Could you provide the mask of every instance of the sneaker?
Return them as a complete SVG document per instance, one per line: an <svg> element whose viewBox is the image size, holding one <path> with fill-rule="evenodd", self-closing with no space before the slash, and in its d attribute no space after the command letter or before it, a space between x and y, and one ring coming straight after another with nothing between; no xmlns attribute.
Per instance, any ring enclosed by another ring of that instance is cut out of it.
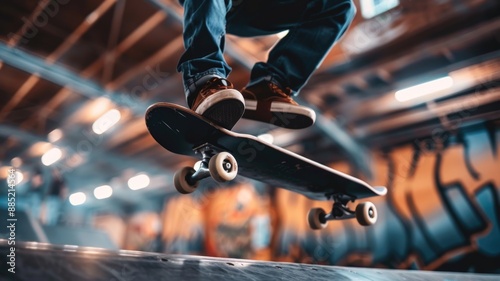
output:
<svg viewBox="0 0 500 281"><path fill-rule="evenodd" d="M190 106L191 110L192 110L218 125L230 130L234 127L245 111L244 100L241 93L233 88L233 85L227 79L215 77L207 81L199 90Z"/></svg>
<svg viewBox="0 0 500 281"><path fill-rule="evenodd" d="M244 88L241 92L245 100L245 111L243 118L259 121L290 129L300 129L308 127L314 124L316 116L314 110L300 105L291 98L292 89L288 88L282 89L277 85L269 81L263 81Z"/></svg>

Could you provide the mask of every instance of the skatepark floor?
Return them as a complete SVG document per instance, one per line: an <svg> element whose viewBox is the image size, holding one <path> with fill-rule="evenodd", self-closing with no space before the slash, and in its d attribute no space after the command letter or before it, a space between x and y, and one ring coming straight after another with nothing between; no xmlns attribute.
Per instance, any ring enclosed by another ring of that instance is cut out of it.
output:
<svg viewBox="0 0 500 281"><path fill-rule="evenodd" d="M172 255L131 251L113 251L94 248L71 246L57 246L48 244L27 242L16 244L15 249L15 273L8 272L6 267L2 266L0 281L21 280L53 281L64 280L101 280L105 281L132 280L136 281L155 280L269 280L416 280L430 281L435 280L477 280L500 280L500 276L481 274L382 269L375 269L288 263L244 260L183 255ZM0 260L3 266L12 259L7 257L11 250L7 240L0 240Z"/></svg>

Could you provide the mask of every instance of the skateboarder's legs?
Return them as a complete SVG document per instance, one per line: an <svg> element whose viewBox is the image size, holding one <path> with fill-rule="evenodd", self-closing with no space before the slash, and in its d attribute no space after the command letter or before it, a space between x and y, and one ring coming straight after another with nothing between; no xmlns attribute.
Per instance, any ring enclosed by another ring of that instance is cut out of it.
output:
<svg viewBox="0 0 500 281"><path fill-rule="evenodd" d="M310 1L292 0L284 1L262 0L247 0L236 6L227 16L227 32L235 35L251 37L278 33L282 31L289 30L286 36L281 39L272 49L266 63L261 62L256 64L252 69L250 85L265 77L270 77L284 87L290 87L296 95L311 75L318 67L334 44L345 32L355 15L355 7L351 0L314 0Z"/></svg>
<svg viewBox="0 0 500 281"><path fill-rule="evenodd" d="M223 56L226 32L241 36L254 36L271 34L286 30L290 30L288 34L275 45L266 63L257 63L252 69L250 83L244 90L246 103L251 105L245 113L247 118L272 123L272 107L278 102L280 110L288 110L292 117L304 117L305 122L292 127L300 128L311 125L314 121L314 111L298 106L289 96L298 92L317 68L327 53L344 32L351 21L355 12L354 6L350 0L315 0L311 1L301 0L282 0L278 1L268 0L213 0L209 1L195 0L184 0L183 4L185 13L184 26L184 41L186 50L179 62L178 71L182 72L188 103L191 107L201 87L214 76L226 78L231 70ZM231 92L235 100L239 98L235 92ZM274 123L286 128L288 124ZM263 100L260 98L268 96L269 100ZM211 94L212 86L208 85Z"/></svg>
<svg viewBox="0 0 500 281"><path fill-rule="evenodd" d="M187 0L185 1L180 1L184 8L184 29L183 34L185 50L178 64L177 70L182 73L186 92L193 92L196 88L195 82L199 82L201 78L212 75L227 77L231 69L223 57L226 29L226 16L231 6L231 0L213 0L209 1L199 0Z"/></svg>
<svg viewBox="0 0 500 281"><path fill-rule="evenodd" d="M259 0L255 1L244 1L229 13L227 19L227 32L242 36L254 36L272 34L287 30L289 31L270 51L267 62L256 63L252 70L249 83L242 91L245 101L246 110L243 116L245 118L273 124L281 127L298 129L310 126L315 122L315 112L309 108L297 104L291 97L297 94L320 64L334 44L345 32L355 13L355 7L351 0L296 0L280 1Z"/></svg>
<svg viewBox="0 0 500 281"><path fill-rule="evenodd" d="M177 69L182 72L184 85L188 106L195 112L228 129L232 128L241 117L244 111L244 101L240 92L234 89L232 84L225 79L228 75L231 69L223 57L226 22L225 18L230 6L230 0L212 0L208 1L198 0L181 1L184 7L184 30L183 34L185 51L180 60Z"/></svg>

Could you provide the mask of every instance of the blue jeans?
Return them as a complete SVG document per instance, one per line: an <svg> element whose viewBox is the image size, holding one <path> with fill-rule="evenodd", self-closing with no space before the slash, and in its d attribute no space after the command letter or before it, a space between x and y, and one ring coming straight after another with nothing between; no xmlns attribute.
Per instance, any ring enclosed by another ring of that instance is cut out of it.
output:
<svg viewBox="0 0 500 281"><path fill-rule="evenodd" d="M249 85L264 79L268 79L282 86L291 88L297 94L323 60L334 44L344 33L354 17L356 9L351 0L185 0L181 0L184 10L184 42L186 50L180 59L177 70L182 73L186 94L198 86L194 83L201 78L208 75L228 76L231 70L223 56L226 32L232 34L243 37L249 37L267 35L289 30L286 36L277 43L270 52L267 62L256 63L252 69Z"/></svg>

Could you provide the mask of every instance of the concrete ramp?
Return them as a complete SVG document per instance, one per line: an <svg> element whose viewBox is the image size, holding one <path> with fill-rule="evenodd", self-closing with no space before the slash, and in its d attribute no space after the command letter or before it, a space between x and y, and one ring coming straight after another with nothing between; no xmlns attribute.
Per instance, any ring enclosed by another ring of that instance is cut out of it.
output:
<svg viewBox="0 0 500 281"><path fill-rule="evenodd" d="M284 280L288 281L295 280L400 280L449 281L472 280L476 281L489 280L500 280L500 275L493 275L395 270L357 268L257 261L182 255L170 255L129 251L113 251L91 248L72 246L57 246L40 243L24 243L16 244L15 255L15 273L9 272L8 255L11 250L6 240L0 240L0 255L1 266L0 280L53 281L78 281L83 280L101 281L191 280L215 281L230 280Z"/></svg>

